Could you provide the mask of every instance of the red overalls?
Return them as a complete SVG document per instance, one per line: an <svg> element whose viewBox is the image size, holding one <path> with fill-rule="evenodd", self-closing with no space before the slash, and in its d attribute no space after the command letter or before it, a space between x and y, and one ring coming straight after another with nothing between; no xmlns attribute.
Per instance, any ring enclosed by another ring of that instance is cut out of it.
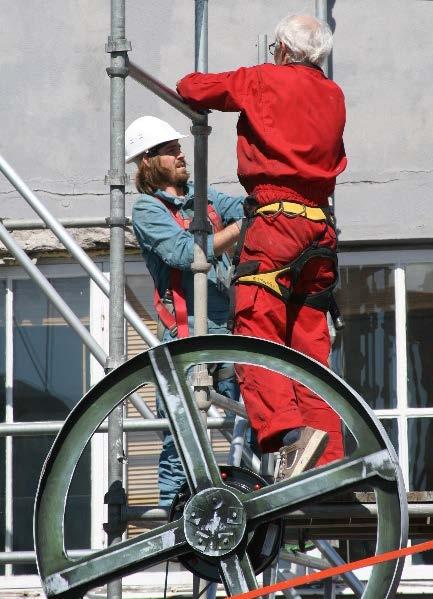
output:
<svg viewBox="0 0 433 599"><path fill-rule="evenodd" d="M315 66L295 64L281 66L266 64L225 73L213 74L191 73L178 83L178 92L194 108L241 112L238 124L238 173L240 182L260 207L284 200L314 207L328 207L328 197L334 190L336 176L345 169L346 160L342 138L345 121L344 97L341 89ZM282 434L289 429L308 425L329 432L330 441L318 464L322 464L344 456L339 418L324 401L304 387L284 377L256 367L237 366L239 381L250 423L256 434L262 451L273 451L282 446ZM327 365L330 349L326 312L293 302L285 303L262 286L239 284L236 288L235 334L256 336L290 346ZM291 217L281 214L255 217L247 231L240 261L260 261L260 271L276 269L289 263L314 242L335 250L336 238L333 228L326 223L310 221L302 216ZM330 260L314 259L306 264L294 290L297 294L318 292L328 287L334 279L334 270Z"/></svg>

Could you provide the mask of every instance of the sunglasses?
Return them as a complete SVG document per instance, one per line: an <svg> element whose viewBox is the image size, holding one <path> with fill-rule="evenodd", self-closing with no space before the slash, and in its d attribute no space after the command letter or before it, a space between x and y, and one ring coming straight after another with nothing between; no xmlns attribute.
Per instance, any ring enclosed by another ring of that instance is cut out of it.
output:
<svg viewBox="0 0 433 599"><path fill-rule="evenodd" d="M269 52L272 56L274 55L277 48L278 45L279 47L279 43L278 42L274 42L270 44L269 44L268 48Z"/></svg>

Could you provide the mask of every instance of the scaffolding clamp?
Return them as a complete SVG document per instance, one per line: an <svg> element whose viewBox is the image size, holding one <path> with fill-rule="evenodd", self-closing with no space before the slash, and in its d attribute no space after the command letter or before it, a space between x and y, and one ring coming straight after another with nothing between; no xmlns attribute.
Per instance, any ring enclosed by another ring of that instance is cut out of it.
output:
<svg viewBox="0 0 433 599"><path fill-rule="evenodd" d="M112 186L123 186L127 185L130 181L130 177L127 173L119 174L118 169L110 169L105 177L105 184Z"/></svg>
<svg viewBox="0 0 433 599"><path fill-rule="evenodd" d="M188 227L189 232L193 233L198 232L210 234L212 233L212 228L211 224L206 216L202 218L194 216Z"/></svg>
<svg viewBox="0 0 433 599"><path fill-rule="evenodd" d="M108 505L108 509L111 517L109 517L109 522L103 523L103 529L107 534L116 535L120 535L124 533L127 527L126 512L125 506L127 505L126 493L120 481L115 481L110 487L104 497L104 503Z"/></svg>
<svg viewBox="0 0 433 599"><path fill-rule="evenodd" d="M104 369L106 373L107 373L116 368L117 368L127 361L127 357L124 353L122 356L118 357L107 356ZM115 220L122 220L121 216L119 218ZM112 224L107 223L110 225L108 226L115 226ZM107 218L107 222L111 219Z"/></svg>
<svg viewBox="0 0 433 599"><path fill-rule="evenodd" d="M108 53L123 52L127 52L132 50L131 42L124 38L113 39L113 37L109 35L108 39L108 43L105 44L105 51Z"/></svg>
<svg viewBox="0 0 433 599"><path fill-rule="evenodd" d="M202 124L198 122L194 122L192 126L191 125L190 130L193 136L209 136L212 130L212 127L206 124ZM203 114L203 118L205 118L206 114Z"/></svg>
<svg viewBox="0 0 433 599"><path fill-rule="evenodd" d="M128 218L124 217L106 217L105 220L109 228L110 227L121 227L125 228L128 224L129 222ZM122 361L126 361L126 358Z"/></svg>
<svg viewBox="0 0 433 599"><path fill-rule="evenodd" d="M110 78L115 77L119 77L126 78L128 74L128 69L127 67L119 66L111 66L106 68L107 73Z"/></svg>

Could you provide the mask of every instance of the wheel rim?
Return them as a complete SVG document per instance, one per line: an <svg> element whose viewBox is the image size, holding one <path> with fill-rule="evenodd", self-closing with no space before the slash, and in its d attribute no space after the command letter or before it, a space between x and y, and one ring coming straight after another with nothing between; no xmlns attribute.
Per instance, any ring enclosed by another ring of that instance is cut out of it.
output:
<svg viewBox="0 0 433 599"><path fill-rule="evenodd" d="M192 551L185 534L183 518L78 560L69 559L64 548L64 512L70 481L83 449L99 425L116 405L145 383L157 383L192 494L207 493L213 488L225 488L194 401L186 384L186 371L194 364L212 362L244 363L264 367L295 379L321 396L341 417L359 445L353 454L339 462L306 472L299 476L240 497L246 521L251 526L273 520L317 498L368 481L375 490L378 512L377 553L406 546L408 526L406 497L396 454L383 428L372 411L357 393L336 375L315 361L289 348L262 340L237 336L213 335L173 341L148 350L113 371L88 392L70 414L56 439L44 465L36 498L34 534L38 568L47 597L77 597L92 588L108 581ZM231 553L221 556L218 571L229 595L257 588L257 582L247 555L239 542ZM390 598L397 588L403 565L403 559L374 566L363 595L364 599Z"/></svg>

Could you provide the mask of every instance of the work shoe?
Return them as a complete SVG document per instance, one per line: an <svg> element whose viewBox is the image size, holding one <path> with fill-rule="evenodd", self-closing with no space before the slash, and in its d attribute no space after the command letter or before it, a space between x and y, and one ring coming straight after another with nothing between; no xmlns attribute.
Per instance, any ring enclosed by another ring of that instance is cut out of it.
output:
<svg viewBox="0 0 433 599"><path fill-rule="evenodd" d="M275 482L295 476L313 467L323 452L328 442L329 437L327 433L307 426L303 428L297 441L288 446L284 446L279 450L280 456L279 463L277 462L275 474Z"/></svg>

